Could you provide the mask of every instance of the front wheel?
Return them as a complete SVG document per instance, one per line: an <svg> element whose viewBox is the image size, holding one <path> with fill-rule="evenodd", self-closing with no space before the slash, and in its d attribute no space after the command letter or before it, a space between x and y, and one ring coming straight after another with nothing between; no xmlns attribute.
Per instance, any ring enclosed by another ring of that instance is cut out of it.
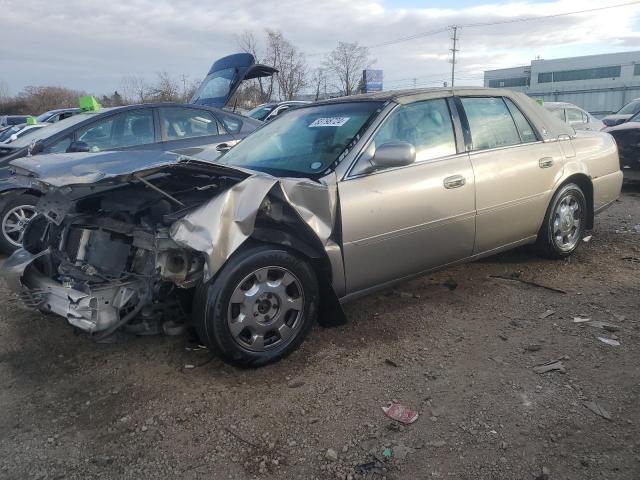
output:
<svg viewBox="0 0 640 480"><path fill-rule="evenodd" d="M14 195L16 194L8 194L14 196L6 204L0 215L1 224L0 233L0 249L3 253L10 254L22 246L22 241L26 226L29 222L37 213L36 206L39 200L36 196L28 194Z"/></svg>
<svg viewBox="0 0 640 480"><path fill-rule="evenodd" d="M243 366L259 366L274 362L284 357L297 348L308 334L317 315L319 296L319 287L313 268L304 260L283 249L273 246L258 246L244 249L232 257L218 274L213 282L198 289L194 303L193 322L200 339L226 362Z"/></svg>
<svg viewBox="0 0 640 480"><path fill-rule="evenodd" d="M539 253L545 257L558 259L571 255L578 247L585 233L587 216L587 203L584 194L578 185L570 183L563 186L555 193L549 206L542 226L539 233L536 245Z"/></svg>

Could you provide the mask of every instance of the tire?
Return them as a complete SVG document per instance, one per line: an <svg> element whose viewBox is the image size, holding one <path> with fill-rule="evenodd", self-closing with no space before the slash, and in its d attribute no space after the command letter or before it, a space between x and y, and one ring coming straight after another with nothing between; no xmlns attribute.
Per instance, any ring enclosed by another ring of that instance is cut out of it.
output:
<svg viewBox="0 0 640 480"><path fill-rule="evenodd" d="M39 197L29 194L23 194L17 195L13 194L9 194L12 198L6 203L3 209L0 213L0 251L6 254L10 254L21 247L21 241L25 226L29 219L33 218L37 213L35 207L39 201ZM13 230L14 227L20 230Z"/></svg>
<svg viewBox="0 0 640 480"><path fill-rule="evenodd" d="M547 258L558 259L571 255L579 246L585 233L587 220L587 203L584 193L578 185L570 183L560 187L553 196L548 208L536 242L536 249L539 254Z"/></svg>
<svg viewBox="0 0 640 480"><path fill-rule="evenodd" d="M239 366L257 367L278 361L297 349L309 332L317 316L319 297L319 287L315 273L309 263L278 246L263 245L245 248L231 257L212 282L198 287L195 294L192 321L200 339L225 362Z"/></svg>

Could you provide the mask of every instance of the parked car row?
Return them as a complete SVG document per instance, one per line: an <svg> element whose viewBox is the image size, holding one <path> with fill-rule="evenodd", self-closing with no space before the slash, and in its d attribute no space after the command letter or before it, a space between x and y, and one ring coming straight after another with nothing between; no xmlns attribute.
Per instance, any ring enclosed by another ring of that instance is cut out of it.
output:
<svg viewBox="0 0 640 480"><path fill-rule="evenodd" d="M147 323L138 321L140 313L191 311L188 321L210 349L229 363L257 366L276 361L299 347L317 318L326 321L344 318L340 304L424 273L530 243L551 259L572 255L594 222L594 216L618 198L623 180L613 136L595 130L575 133L575 129L519 92L486 88L428 89L361 95L296 106L247 135L259 122L205 106L229 99L239 77L266 72L240 56L236 65L228 58L216 63L190 105L153 105L81 114L46 128L56 132L26 145L27 155L9 155L12 173L1 188L38 197L30 221L24 221L17 243L24 246L7 259L2 270L6 283L32 307L64 317L69 324L99 340L127 326L140 331ZM202 159L160 151L199 149L201 144L169 143L193 141L193 131L212 135L207 141L225 151L218 157ZM18 207L12 229L25 219L24 210ZM72 148L80 153L52 153Z"/></svg>
<svg viewBox="0 0 640 480"><path fill-rule="evenodd" d="M131 105L109 108L74 109L54 110L41 115L38 121L54 123L48 127L28 134L11 136L11 142L0 146L0 251L10 253L21 246L26 225L35 214L43 190L37 184L26 187L14 183L10 169L4 168L12 161L20 157L48 154L121 150L148 150L160 152L170 151L185 155L195 155L212 161L261 125L261 121L222 110L245 79L271 75L277 70L257 63L252 55L243 53L225 57L215 62L190 104L176 104L166 103Z"/></svg>

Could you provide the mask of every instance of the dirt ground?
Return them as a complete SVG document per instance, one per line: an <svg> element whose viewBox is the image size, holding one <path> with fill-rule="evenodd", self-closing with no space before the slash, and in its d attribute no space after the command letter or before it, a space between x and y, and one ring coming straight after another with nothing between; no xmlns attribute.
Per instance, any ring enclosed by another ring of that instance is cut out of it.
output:
<svg viewBox="0 0 640 480"><path fill-rule="evenodd" d="M640 186L626 187L621 200L598 217L592 239L567 261L546 261L522 249L425 277L346 306L349 324L335 328L315 328L301 349L280 363L256 370L243 370L224 365L205 350L190 351L185 337L130 337L112 345L99 345L75 334L63 319L22 310L3 289L0 310L0 479L124 478L241 479L383 478L392 479L640 479ZM405 427L385 417L381 408L393 400L405 404L421 414L415 423ZM565 372L535 373L532 367L561 357ZM574 320L576 316L619 326L614 332ZM495 275L528 280L567 292L553 291ZM594 413L586 404L604 409L610 420ZM596 337L618 339L620 346L607 345Z"/></svg>

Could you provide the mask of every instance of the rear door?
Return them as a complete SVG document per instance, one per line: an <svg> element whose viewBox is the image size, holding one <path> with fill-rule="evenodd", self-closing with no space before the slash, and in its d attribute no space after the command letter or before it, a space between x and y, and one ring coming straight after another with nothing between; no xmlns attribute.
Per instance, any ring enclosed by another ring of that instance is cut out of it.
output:
<svg viewBox="0 0 640 480"><path fill-rule="evenodd" d="M117 150L124 149L156 149L158 138L155 125L153 107L128 110L101 118L89 124L78 129L74 132L75 140L87 143L91 151Z"/></svg>
<svg viewBox="0 0 640 480"><path fill-rule="evenodd" d="M352 175L338 184L342 222L343 249L347 293L352 293L414 274L470 256L473 250L475 227L475 205L474 176L469 158L464 149L461 130L453 123L448 101L442 98L398 106L383 123L357 162L354 171L358 171L359 164L367 163L376 147L388 142L407 141L416 147L416 163L406 166Z"/></svg>
<svg viewBox="0 0 640 480"><path fill-rule="evenodd" d="M215 149L222 153L237 143L235 136L227 131L225 127L211 111L205 109L167 106L158 108L163 141L161 145L163 150L176 152L188 155L195 155L203 150L205 146L209 149Z"/></svg>
<svg viewBox="0 0 640 480"><path fill-rule="evenodd" d="M461 115L468 124L470 157L475 175L477 216L475 253L481 253L520 242L536 235L545 213L553 187L562 174L564 156L558 142L543 142L528 120L510 99L501 97L462 97L457 104L463 108Z"/></svg>

